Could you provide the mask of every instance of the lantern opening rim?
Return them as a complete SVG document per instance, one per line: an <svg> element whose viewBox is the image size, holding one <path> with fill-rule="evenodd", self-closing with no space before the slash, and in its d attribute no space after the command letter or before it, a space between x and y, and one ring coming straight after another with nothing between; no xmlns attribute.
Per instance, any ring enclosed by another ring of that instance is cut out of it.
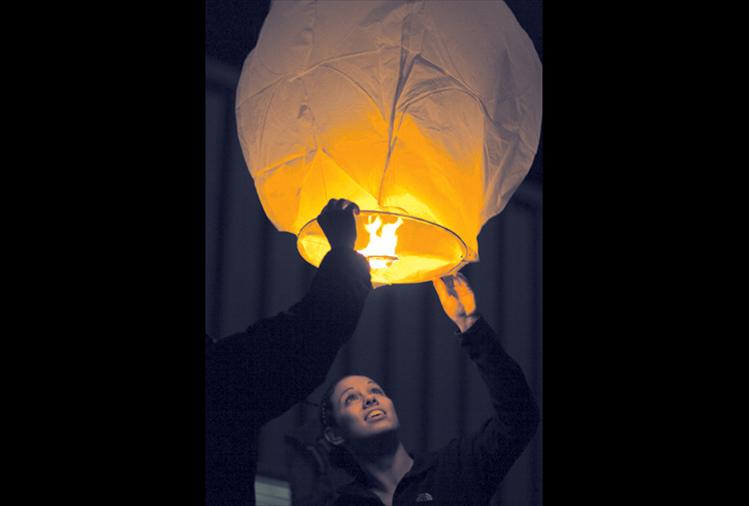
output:
<svg viewBox="0 0 749 506"><path fill-rule="evenodd" d="M410 237L404 245L405 249L393 255L374 255L373 258L388 261L387 269L378 267L372 271L372 280L373 286L397 284L406 284L426 282L458 271L466 264L469 250L464 240L449 228L426 219L409 215L405 212L398 212L373 209L363 209L355 217L356 225L358 230L357 245L364 247L358 240L363 239L361 227L366 227L367 218L388 216L402 219L412 227L419 227L424 230L430 229L435 237L443 237L436 243L430 241L422 244L427 247L422 250L414 240L413 231L419 228L409 228L412 232L406 232L405 236L399 236L398 248L402 247L400 240ZM327 251L330 251L330 245L318 221L318 216L306 223L300 230L297 237L297 248L301 256L309 263L318 267ZM394 271L389 271L402 261L406 263ZM435 244L452 244L452 246L435 246ZM366 255L361 255L370 260Z"/></svg>
<svg viewBox="0 0 749 506"><path fill-rule="evenodd" d="M465 258L469 250L465 242L461 237L447 227L431 221L401 212L385 211L373 209L360 209L360 210L357 216L364 214L387 215L405 218L411 220L418 221L431 226L437 227L451 234L454 238L458 240L464 251L463 258ZM310 220L301 227L297 234L297 237L301 236L303 232L308 226L317 221L318 215L316 217Z"/></svg>

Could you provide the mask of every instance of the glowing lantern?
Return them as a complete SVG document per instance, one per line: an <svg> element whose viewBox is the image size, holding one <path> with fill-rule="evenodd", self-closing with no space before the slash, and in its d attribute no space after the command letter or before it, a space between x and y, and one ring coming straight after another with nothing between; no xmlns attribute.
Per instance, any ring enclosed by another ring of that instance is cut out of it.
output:
<svg viewBox="0 0 749 506"><path fill-rule="evenodd" d="M465 263L478 260L477 237L485 221L500 213L529 170L538 146L541 118L541 65L531 41L502 1L323 1L273 2L256 46L245 60L237 92L236 113L241 146L265 212L277 229L297 235L297 248L304 259L317 266L330 248L315 218L330 198L347 198L360 206L356 249L369 257L374 284L422 282L460 269Z"/></svg>

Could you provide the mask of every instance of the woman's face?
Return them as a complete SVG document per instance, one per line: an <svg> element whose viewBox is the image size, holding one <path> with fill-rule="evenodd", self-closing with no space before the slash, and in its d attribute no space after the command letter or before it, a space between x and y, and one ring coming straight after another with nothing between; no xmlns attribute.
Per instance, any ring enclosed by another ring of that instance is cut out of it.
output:
<svg viewBox="0 0 749 506"><path fill-rule="evenodd" d="M345 441L366 439L385 432L397 430L399 426L399 420L393 402L379 385L370 378L363 376L348 376L340 380L336 385L331 395L332 413L337 425L338 431Z"/></svg>

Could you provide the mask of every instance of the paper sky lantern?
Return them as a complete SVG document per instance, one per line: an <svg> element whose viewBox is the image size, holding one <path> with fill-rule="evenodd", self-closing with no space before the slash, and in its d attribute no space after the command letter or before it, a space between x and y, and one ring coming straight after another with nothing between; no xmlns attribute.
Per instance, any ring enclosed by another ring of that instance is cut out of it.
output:
<svg viewBox="0 0 749 506"><path fill-rule="evenodd" d="M423 282L459 270L465 263L479 260L477 237L485 221L500 213L529 170L538 147L541 120L541 64L532 43L503 1L329 1L273 2L255 48L244 62L236 97L237 126L243 152L265 213L278 230L295 234L301 257L318 267L330 247L315 218L330 198L346 198L359 204L357 249L369 257L374 284Z"/></svg>

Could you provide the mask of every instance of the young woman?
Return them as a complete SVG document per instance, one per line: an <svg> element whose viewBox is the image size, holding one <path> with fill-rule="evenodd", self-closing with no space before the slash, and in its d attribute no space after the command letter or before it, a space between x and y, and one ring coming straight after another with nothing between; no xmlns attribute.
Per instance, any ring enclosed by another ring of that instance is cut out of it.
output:
<svg viewBox="0 0 749 506"><path fill-rule="evenodd" d="M410 505L427 501L431 506L487 505L502 479L526 447L535 433L539 420L538 408L520 367L501 347L495 333L477 311L475 297L465 277L460 274L433 281L445 313L458 326L460 344L475 364L488 388L495 413L474 435L453 440L445 448L423 455L413 456L406 451L397 434L400 424L395 406L382 387L374 380L365 376L346 376L328 387L321 404L321 419L325 437L330 444L345 451L357 470L355 480L338 491L332 503L336 506L357 505Z"/></svg>

